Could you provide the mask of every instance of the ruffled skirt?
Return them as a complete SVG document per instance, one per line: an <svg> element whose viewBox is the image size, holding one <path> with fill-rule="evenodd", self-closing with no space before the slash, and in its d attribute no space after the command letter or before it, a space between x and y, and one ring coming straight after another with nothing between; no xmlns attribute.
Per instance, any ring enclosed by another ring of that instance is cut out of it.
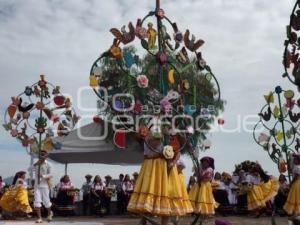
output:
<svg viewBox="0 0 300 225"><path fill-rule="evenodd" d="M211 184L211 182L206 181L208 182L201 182L201 184L196 183L192 188L189 194L190 199L193 207L193 212L197 214L208 215L213 215L215 214L215 210L218 206L218 203L215 201Z"/></svg>
<svg viewBox="0 0 300 225"><path fill-rule="evenodd" d="M188 197L186 200L187 193L186 189L183 190L177 170L176 166L172 167L169 172L167 168L167 163L165 159L161 158L157 158L153 159L145 159L142 165L138 179L134 191L131 196L128 206L128 211L135 213L148 214L159 216L182 216L187 214L191 212L190 203Z"/></svg>
<svg viewBox="0 0 300 225"><path fill-rule="evenodd" d="M279 181L275 177L271 177L269 181L265 183L260 184L263 194L264 201L266 202L271 200L278 194L279 186Z"/></svg>
<svg viewBox="0 0 300 225"><path fill-rule="evenodd" d="M248 210L253 210L262 208L266 206L265 202L264 197L263 191L260 185L253 185L253 186L249 192L248 191L247 198L247 202Z"/></svg>
<svg viewBox="0 0 300 225"><path fill-rule="evenodd" d="M296 216L300 215L300 178L293 183L289 192L288 197L284 206L284 210L290 215L296 215Z"/></svg>
<svg viewBox="0 0 300 225"><path fill-rule="evenodd" d="M13 187L6 191L2 197L0 201L0 207L4 210L11 213L16 212L20 212L28 213L32 212L32 208L30 206L28 199L28 193L26 189L20 186L18 187Z"/></svg>

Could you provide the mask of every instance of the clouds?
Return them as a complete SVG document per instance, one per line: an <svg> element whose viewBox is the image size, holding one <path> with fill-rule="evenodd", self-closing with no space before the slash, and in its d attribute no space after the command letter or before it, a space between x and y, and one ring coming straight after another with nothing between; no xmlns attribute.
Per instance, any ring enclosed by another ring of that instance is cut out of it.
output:
<svg viewBox="0 0 300 225"><path fill-rule="evenodd" d="M108 1L86 0L29 0L25 1L9 0L1 0L0 5L0 67L1 85L0 92L1 98L0 102L1 114L9 102L9 97L20 91L27 85L37 81L39 73L44 73L50 82L61 85L63 91L69 93L77 100L77 89L88 84L88 77L90 68L94 60L111 45L112 36L109 32L110 27L120 27L130 21L136 22L136 18L140 18L154 8L155 1L143 0L112 0ZM200 0L163 0L161 3L171 21L175 21L183 32L187 27L198 37L203 38L206 42L203 48L203 55L213 70L221 84L222 96L227 102L224 114L225 121L225 128L235 126L238 115L257 114L264 102L262 95L273 89L275 85L280 84L285 87L292 87L287 81L281 78L284 69L281 64L285 34L285 27L289 21L289 17L294 1L292 0L270 2L265 0L214 0L210 1ZM216 157L217 167L230 170L232 165L248 157L252 159L262 159L268 170L275 172L274 166L263 151L258 151L259 147L253 142L251 134L247 133L228 134L224 133L214 133L212 137L214 148L206 154L211 154ZM14 143L2 128L0 132L1 143ZM95 104L95 97L92 92L84 97L89 106ZM15 148L21 149L20 145L14 144ZM1 153L5 155L7 151L2 149ZM0 163L0 172L4 166ZM223 157L228 154L232 157Z"/></svg>

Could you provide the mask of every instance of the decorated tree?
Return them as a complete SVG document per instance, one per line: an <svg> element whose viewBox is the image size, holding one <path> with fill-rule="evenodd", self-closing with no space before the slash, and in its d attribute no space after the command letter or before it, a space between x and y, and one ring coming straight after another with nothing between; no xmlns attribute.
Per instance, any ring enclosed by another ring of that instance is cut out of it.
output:
<svg viewBox="0 0 300 225"><path fill-rule="evenodd" d="M180 134L177 140L180 144L181 153L189 153L196 161L197 151L209 149L211 143L206 137L211 125L223 109L224 103L220 97L220 89L218 81L199 50L204 43L203 39L198 39L187 29L183 34L176 23L171 21L165 14L164 10L160 8L160 2L157 0L156 9L150 12L142 19L137 19L136 23L129 22L128 29L125 25L120 29L114 28L110 30L114 38L111 47L102 53L93 64L90 73L90 85L99 99L100 114L93 119L98 122L107 122L115 127L107 138L114 138L116 145L125 148L127 135L135 134L138 141L142 140L147 142L145 138L149 132L162 138L165 145L170 142L170 132L175 132ZM131 45L135 40L141 44L137 47ZM146 50L143 55L137 54L142 50ZM224 123L224 119L219 119L220 124ZM159 120L160 125L156 126Z"/></svg>
<svg viewBox="0 0 300 225"><path fill-rule="evenodd" d="M260 119L254 128L253 135L255 141L266 151L273 162L277 164L280 173L287 173L290 182L292 177L290 162L292 153L299 152L300 144L299 134L300 116L299 108L300 106L300 99L295 97L293 90L284 90L279 86L277 86L274 92L270 92L264 96L266 103L259 114Z"/></svg>
<svg viewBox="0 0 300 225"><path fill-rule="evenodd" d="M53 149L60 149L60 144L53 141L53 137L67 135L69 131L73 129L79 118L74 111L70 97L65 96L61 93L60 86L56 86L47 81L44 75L40 75L40 80L32 85L26 86L22 92L15 96L11 97L11 102L5 113L3 126L10 133L12 137L19 141L31 157L31 166L35 157L39 158L42 150L49 152Z"/></svg>
<svg viewBox="0 0 300 225"><path fill-rule="evenodd" d="M296 2L292 10L292 12L290 18L290 22L288 26L287 27L287 38L284 43L285 48L284 50L283 63L285 71L285 72L282 77L287 77L290 81L298 87L299 90L300 86L300 62L299 51L300 39L299 35L300 27L300 1L296 0Z"/></svg>

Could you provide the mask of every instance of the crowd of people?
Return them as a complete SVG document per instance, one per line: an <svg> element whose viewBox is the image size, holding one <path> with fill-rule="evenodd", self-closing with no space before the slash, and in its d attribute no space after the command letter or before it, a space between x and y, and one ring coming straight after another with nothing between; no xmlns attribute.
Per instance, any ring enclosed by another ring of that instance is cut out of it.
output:
<svg viewBox="0 0 300 225"><path fill-rule="evenodd" d="M282 216L289 214L299 213L300 169L300 155L294 155L294 179L290 185L283 173L277 178L267 174L258 163L245 162L231 174L214 172L214 160L209 157L205 157L200 160L201 170L194 169L194 173L186 186L184 174L185 165L182 160L178 160L176 166L178 178L176 182L180 185L178 190L185 200L184 205L186 214L192 213L206 215L213 215L215 210L223 215L234 214L249 214L254 217L260 217L263 213L276 212ZM117 214L123 214L130 212L134 212L133 207L142 207L133 201L143 201L147 204L148 199L144 199L136 195L144 188L149 188L147 181L142 186L137 171L132 176L120 174L118 179L113 180L111 176L105 176L103 181L99 175L92 176L88 173L85 177L85 181L80 189L75 188L68 175L64 175L56 186L52 184L51 164L47 161L46 156L33 165L32 170L37 174L29 186L26 181L26 171L17 172L11 185L4 183L0 176L0 205L3 216L32 216L34 210L38 218L37 222L42 222L42 213L48 214L47 219L51 222L53 214L52 210L59 215L73 215L75 211L75 200L81 195L82 215L97 215L102 216L112 214L111 209L112 197L116 200ZM150 179L156 179L163 174L156 174ZM149 170L141 169L141 173L149 173ZM153 185L153 190L163 187ZM153 204L159 205L154 198Z"/></svg>

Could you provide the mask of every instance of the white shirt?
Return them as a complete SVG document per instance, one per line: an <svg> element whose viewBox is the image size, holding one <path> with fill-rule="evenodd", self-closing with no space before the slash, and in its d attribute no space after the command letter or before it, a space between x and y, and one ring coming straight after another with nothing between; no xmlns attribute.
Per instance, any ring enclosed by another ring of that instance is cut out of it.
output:
<svg viewBox="0 0 300 225"><path fill-rule="evenodd" d="M35 174L35 188L49 188L49 184L48 181L53 177L52 174L52 167L50 163L49 163L46 159L44 163L40 165L40 172L41 178L38 177L39 165L33 166L31 168L32 172L36 173ZM40 181L40 182L37 181L41 180Z"/></svg>
<svg viewBox="0 0 300 225"><path fill-rule="evenodd" d="M224 182L220 181L215 181L213 182L218 183L218 186L217 186L213 189L218 190L225 190L225 186Z"/></svg>
<svg viewBox="0 0 300 225"><path fill-rule="evenodd" d="M246 178L247 183L251 183L255 185L257 185L261 183L261 178L259 176L255 176L248 174Z"/></svg>
<svg viewBox="0 0 300 225"><path fill-rule="evenodd" d="M68 183L61 182L57 185L57 189L60 190L68 190L73 188L73 186L72 182L66 182Z"/></svg>
<svg viewBox="0 0 300 225"><path fill-rule="evenodd" d="M100 191L104 190L104 188L103 184L95 183L93 183L91 187L91 189L92 189L96 191L100 190Z"/></svg>
<svg viewBox="0 0 300 225"><path fill-rule="evenodd" d="M127 182L123 182L122 188L124 192L129 192L134 190L133 184L129 181L125 181Z"/></svg>

